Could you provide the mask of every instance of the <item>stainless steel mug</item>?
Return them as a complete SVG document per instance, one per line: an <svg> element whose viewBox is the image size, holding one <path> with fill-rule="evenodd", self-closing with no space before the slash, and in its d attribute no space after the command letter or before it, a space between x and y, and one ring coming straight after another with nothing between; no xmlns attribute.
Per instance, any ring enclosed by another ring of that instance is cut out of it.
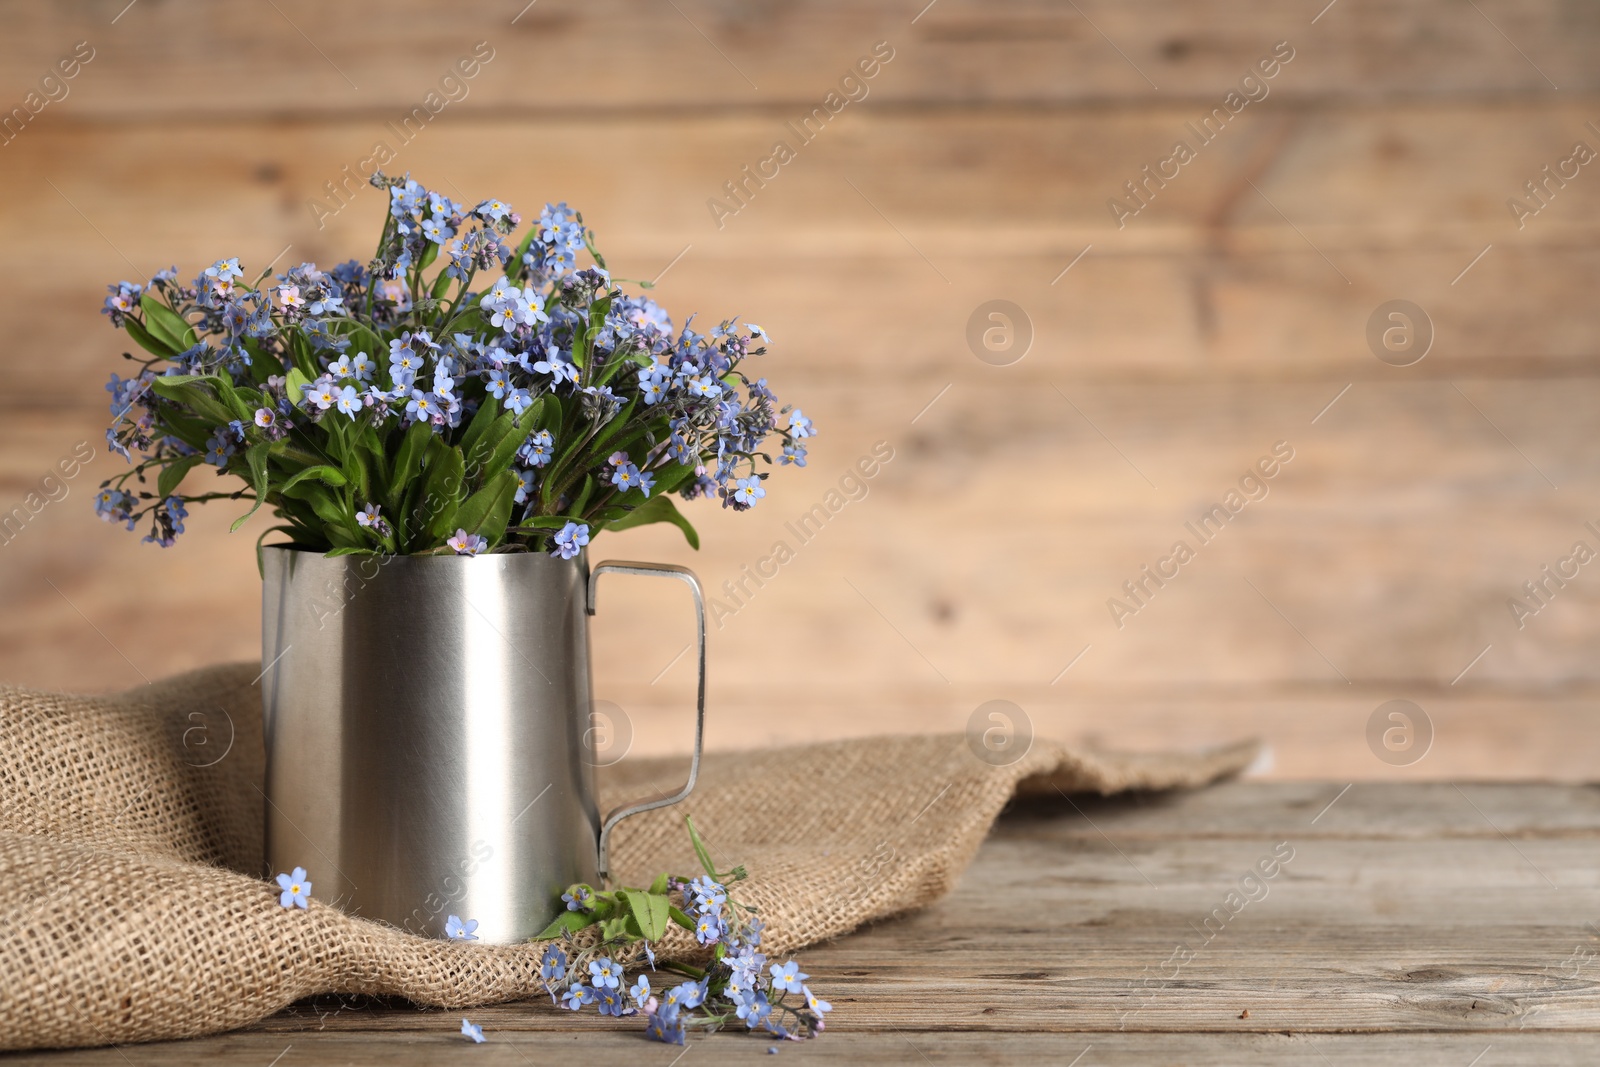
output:
<svg viewBox="0 0 1600 1067"><path fill-rule="evenodd" d="M270 873L306 867L317 898L425 936L442 936L448 914L476 920L481 941L512 944L538 934L561 909L560 894L573 882L598 882L608 876L610 832L623 817L682 801L694 787L704 735L705 619L701 585L687 568L607 561L589 571L585 555L569 560L533 553L440 556L334 557L283 547L263 549L263 688L266 753L266 862ZM595 789L588 617L594 613L597 580L605 572L672 577L691 586L698 619L699 679L693 761L686 784L674 795L600 816Z"/></svg>

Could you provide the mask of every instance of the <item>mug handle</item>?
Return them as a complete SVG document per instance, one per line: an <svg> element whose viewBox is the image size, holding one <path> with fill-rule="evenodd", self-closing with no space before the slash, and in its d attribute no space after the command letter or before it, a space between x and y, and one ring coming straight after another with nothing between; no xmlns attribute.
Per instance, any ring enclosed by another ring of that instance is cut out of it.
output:
<svg viewBox="0 0 1600 1067"><path fill-rule="evenodd" d="M674 578L685 582L693 593L697 620L698 676L696 720L693 755L687 780L680 790L670 797L636 804L617 809L604 817L598 840L598 874L603 884L610 879L609 844L610 834L617 824L629 816L676 804L689 796L696 784L702 753L705 713L706 673L706 625L703 592L697 576L687 568L675 565L625 561L606 561L598 564L589 576L586 609L588 615L595 615L597 586L600 575L607 572L623 574Z"/></svg>

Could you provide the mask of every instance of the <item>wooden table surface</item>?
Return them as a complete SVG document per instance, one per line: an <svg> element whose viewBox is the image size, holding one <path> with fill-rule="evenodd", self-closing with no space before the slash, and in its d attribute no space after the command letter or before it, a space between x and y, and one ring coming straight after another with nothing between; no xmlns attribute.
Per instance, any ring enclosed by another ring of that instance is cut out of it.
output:
<svg viewBox="0 0 1600 1067"><path fill-rule="evenodd" d="M926 910L799 954L816 990L835 1005L830 1030L819 1040L779 1048L791 1060L861 1063L1251 1064L1255 1063L1451 1065L1592 1064L1600 1051L1600 884L1595 865L1600 827L1600 793L1592 786L1521 784L1242 782L1193 793L1030 805L1005 814L953 895ZM459 1014L330 997L296 1005L248 1031L188 1042L20 1056L6 1062L69 1064L402 1064L584 1062L658 1065L751 1062L770 1043L734 1032L693 1039L687 1050L648 1043L638 1021L575 1016L538 1000L471 1011L489 1041L475 1048L458 1035Z"/></svg>

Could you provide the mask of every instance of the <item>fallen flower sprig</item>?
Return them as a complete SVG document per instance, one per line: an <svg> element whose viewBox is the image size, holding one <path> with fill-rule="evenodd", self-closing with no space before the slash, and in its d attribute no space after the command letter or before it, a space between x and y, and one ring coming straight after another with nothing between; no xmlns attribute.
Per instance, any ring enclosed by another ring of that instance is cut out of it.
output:
<svg viewBox="0 0 1600 1067"><path fill-rule="evenodd" d="M648 1038L681 1045L689 1029L711 1032L740 1024L748 1031L761 1030L780 1038L798 1041L822 1033L831 1005L812 994L796 961L770 964L760 951L763 923L752 906L738 904L727 888L748 877L742 866L719 874L691 819L685 822L705 875L688 879L662 874L648 889L622 888L608 891L577 883L562 896L568 908L539 938L562 938L567 946L548 944L541 961L540 978L552 1000L573 1011L594 1004L602 1015L624 1016L644 1013ZM711 948L711 960L704 970L675 960L657 964L653 947L674 924L692 933L698 943ZM640 943L653 969L676 971L690 980L656 993L644 974L630 985L623 964L616 959ZM575 932L599 926L600 938L593 944L573 948Z"/></svg>
<svg viewBox="0 0 1600 1067"><path fill-rule="evenodd" d="M832 1004L813 995L796 960L770 964L760 948L764 924L755 907L738 903L727 888L749 877L742 865L719 874L691 819L685 822L704 875L687 878L662 873L648 889L622 887L602 891L582 882L571 886L562 896L568 907L535 941L548 941L540 962L540 982L555 1004L576 1011L595 1004L600 1014L620 1017L644 1013L647 1038L681 1046L689 1029L710 1032L738 1025L797 1042L823 1033ZM655 948L675 924L712 951L705 969L675 960L656 961ZM311 884L304 868L277 876L283 908L308 908ZM625 961L637 961L641 953L654 972L673 971L689 979L657 993L644 973L629 984ZM477 922L450 915L445 929L450 940L476 940ZM460 1034L477 1043L485 1041L481 1027L463 1019ZM598 927L599 938L580 944L576 933Z"/></svg>

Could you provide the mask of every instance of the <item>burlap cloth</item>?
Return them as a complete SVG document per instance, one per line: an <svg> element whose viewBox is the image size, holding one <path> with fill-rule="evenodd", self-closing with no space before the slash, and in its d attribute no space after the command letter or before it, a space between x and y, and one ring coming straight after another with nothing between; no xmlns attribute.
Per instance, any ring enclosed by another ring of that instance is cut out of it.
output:
<svg viewBox="0 0 1600 1067"><path fill-rule="evenodd" d="M204 669L114 696L81 697L0 688L0 1049L127 1043L202 1035L250 1024L309 994L399 995L423 1005L460 1008L527 997L537 993L538 948L425 940L313 901L308 912L279 907L277 887L262 879L263 757L255 663ZM749 867L738 897L761 908L768 954L782 953L850 931L865 922L924 906L950 889L1004 805L1018 792L1108 792L1201 785L1246 767L1256 748L1246 743L1195 755L1098 755L1040 739L1014 764L996 767L977 760L960 735L875 738L706 757L698 791L683 807L652 812L619 826L613 846L620 881L640 885L662 870L687 873L696 867L681 820L688 810L719 861ZM667 761L625 760L603 787L603 804L639 795L641 787L682 777ZM235 736L227 756L206 767L228 739L227 719ZM666 952L693 953L687 938L666 944Z"/></svg>

